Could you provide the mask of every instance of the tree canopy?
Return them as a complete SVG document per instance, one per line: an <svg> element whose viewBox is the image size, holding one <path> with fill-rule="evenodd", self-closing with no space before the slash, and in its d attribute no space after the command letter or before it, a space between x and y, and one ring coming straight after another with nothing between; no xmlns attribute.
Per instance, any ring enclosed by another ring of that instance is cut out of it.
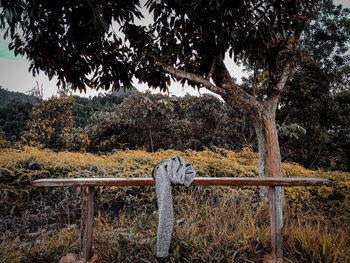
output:
<svg viewBox="0 0 350 263"><path fill-rule="evenodd" d="M285 158L292 159L314 169L322 167L341 169L349 169L346 161L350 156L348 150L350 146L348 138L350 134L348 129L349 103L350 56L348 49L350 42L350 9L344 9L340 6L335 6L331 0L323 0L315 20L306 27L301 40L301 49L304 54L300 60L293 79L287 83L285 90L282 94L278 116L281 125L296 123L306 129L306 135L301 137L300 141L291 140L287 141L282 139L282 151Z"/></svg>
<svg viewBox="0 0 350 263"><path fill-rule="evenodd" d="M133 70L127 54L127 48L120 36L113 33L112 22L122 24L133 21L134 17L141 17L138 0L106 1L98 1L92 0L75 2L71 1L28 1L16 0L14 1L1 1L0 28L5 30L5 38L9 35L11 39L10 48L14 50L15 54L20 54L28 58L31 62L30 69L34 75L39 73L39 69L43 71L51 78L56 75L63 86L70 82L72 89L86 89L84 84L96 88L109 88L113 85L123 85L129 88Z"/></svg>
<svg viewBox="0 0 350 263"><path fill-rule="evenodd" d="M71 83L72 88L85 89L85 84L93 88L130 87L133 75L152 86L166 88L170 83L170 79L159 66L161 62L187 72L195 73L204 78L210 78L216 61L224 57L227 51L236 60L243 60L252 64L259 63L269 70L273 79L277 64L286 57L295 55L294 47L305 25L313 15L317 7L315 1L275 1L270 0L260 1L196 1L147 1L146 6L153 15L155 22L151 27L139 26L134 23L134 18L142 18L139 1L81 1L77 3L69 1L17 1L1 1L0 25L12 39L10 46L16 53L26 56L31 62L30 70L36 75L42 69L50 78L56 74L61 84ZM192 80L188 83L199 86L199 82Z"/></svg>

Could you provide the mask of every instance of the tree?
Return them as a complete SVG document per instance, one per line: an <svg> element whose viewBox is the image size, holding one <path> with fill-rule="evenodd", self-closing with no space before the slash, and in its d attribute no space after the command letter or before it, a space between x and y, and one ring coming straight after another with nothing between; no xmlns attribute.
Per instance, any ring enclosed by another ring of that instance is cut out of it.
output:
<svg viewBox="0 0 350 263"><path fill-rule="evenodd" d="M36 81L36 86L35 86L27 91L26 93L27 95L35 97L41 100L43 100L43 85L42 83L39 87L39 83L40 82Z"/></svg>
<svg viewBox="0 0 350 263"><path fill-rule="evenodd" d="M28 121L29 131L25 132L23 140L30 141L41 144L48 148L60 150L70 149L71 150L78 150L86 148L89 142L88 136L78 129L74 130L73 127L74 122L72 115L72 109L75 103L74 97L63 95L59 97L53 96L46 101L42 101L32 107L32 119Z"/></svg>
<svg viewBox="0 0 350 263"><path fill-rule="evenodd" d="M224 103L214 96L206 94L198 97L187 95L183 97L170 97L159 94L153 95L148 92L133 95L127 98L120 104L116 108L114 112L98 112L93 115L85 129L91 141L88 151L97 152L95 151L107 152L117 148L126 149L135 149L142 148L151 151L162 149L170 149L185 150L190 149L197 150L201 150L215 146L228 149L242 149L243 144L241 124L239 115Z"/></svg>
<svg viewBox="0 0 350 263"><path fill-rule="evenodd" d="M276 111L281 93L294 67L298 53L299 40L303 30L313 17L317 10L317 1L288 0L236 1L190 1L176 0L166 1L147 0L146 6L154 17L154 23L148 27L133 23L133 16L141 18L141 14L138 10L138 1L91 1L75 3L71 1L1 1L2 12L0 17L1 28L6 29L12 40L10 46L15 52L26 56L32 63L30 69L35 73L42 69L51 77L56 74L61 83L70 82L73 89L85 90L85 84L94 88L118 88L122 83L124 87L130 87L133 76L151 86L166 90L172 78L195 87L204 87L219 95L231 106L247 115L253 123L257 135L259 152L259 176L282 177L281 159L275 121ZM235 61L242 61L248 65L258 68L260 73L259 85L265 94L259 98L245 91L237 84L229 73L223 59L228 56ZM123 34L116 33L113 22L117 23Z"/></svg>
<svg viewBox="0 0 350 263"><path fill-rule="evenodd" d="M87 127L87 131L91 140L90 150L98 149L104 151L110 151L123 145L131 149L145 146L148 150L153 152L155 149L164 148L164 144L169 143L169 137L168 124L174 110L174 105L170 98L161 94L153 95L149 93L138 93L124 99L123 103L119 104L114 112L101 112L92 116L90 123Z"/></svg>
<svg viewBox="0 0 350 263"><path fill-rule="evenodd" d="M349 158L347 153L348 146L345 134L348 127L346 120L346 102L349 89L350 69L350 56L348 52L350 41L350 9L343 9L339 6L335 6L331 0L324 0L316 19L306 29L303 35L301 48L304 54L296 70L293 80L288 82L282 95L278 117L281 126L290 123L297 123L306 129L306 135L302 136L299 141L282 139L281 143L284 157L301 163L310 168L316 169L320 166L327 169L349 169L347 165Z"/></svg>

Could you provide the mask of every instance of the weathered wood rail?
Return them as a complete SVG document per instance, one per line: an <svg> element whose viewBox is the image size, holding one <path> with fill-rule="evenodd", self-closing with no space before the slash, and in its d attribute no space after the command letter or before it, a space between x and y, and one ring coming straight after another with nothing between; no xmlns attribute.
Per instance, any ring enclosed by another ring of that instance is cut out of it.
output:
<svg viewBox="0 0 350 263"><path fill-rule="evenodd" d="M196 177L190 186L265 186L269 187L271 240L272 249L271 256L277 261L283 259L283 236L282 238L283 222L282 195L282 188L287 186L321 186L328 183L328 179L316 178L252 178L222 177L218 178L212 177ZM81 230L81 252L83 257L87 260L91 257L92 251L94 203L95 187L104 186L155 186L155 180L152 178L66 178L62 179L42 179L36 180L31 184L36 187L82 187L82 207Z"/></svg>

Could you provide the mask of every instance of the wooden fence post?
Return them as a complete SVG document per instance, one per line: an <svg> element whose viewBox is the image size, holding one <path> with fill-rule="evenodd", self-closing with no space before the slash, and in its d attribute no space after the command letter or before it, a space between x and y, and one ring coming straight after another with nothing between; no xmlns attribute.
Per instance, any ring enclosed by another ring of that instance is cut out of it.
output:
<svg viewBox="0 0 350 263"><path fill-rule="evenodd" d="M269 186L270 198L270 220L271 234L272 252L272 256L274 260L281 262L283 261L283 234L282 236L283 228L283 221L282 198L282 187L278 186Z"/></svg>
<svg viewBox="0 0 350 263"><path fill-rule="evenodd" d="M82 187L82 202L81 231L81 235L80 246L82 257L87 261L90 259L92 251L93 226L94 212L94 200L95 190L93 186L89 186L87 187Z"/></svg>

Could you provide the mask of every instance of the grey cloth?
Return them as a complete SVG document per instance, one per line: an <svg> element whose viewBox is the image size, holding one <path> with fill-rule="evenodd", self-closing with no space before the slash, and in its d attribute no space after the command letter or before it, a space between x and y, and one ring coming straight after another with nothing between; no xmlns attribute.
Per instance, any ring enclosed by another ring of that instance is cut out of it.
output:
<svg viewBox="0 0 350 263"><path fill-rule="evenodd" d="M156 257L167 257L169 253L169 249L171 240L171 236L174 222L172 194L171 183L176 184L183 184L188 187L192 182L195 176L195 171L193 168L191 163L185 162L183 158L178 155L163 161L155 167L152 174L156 181L156 187L158 206L159 217L158 221L157 246Z"/></svg>

